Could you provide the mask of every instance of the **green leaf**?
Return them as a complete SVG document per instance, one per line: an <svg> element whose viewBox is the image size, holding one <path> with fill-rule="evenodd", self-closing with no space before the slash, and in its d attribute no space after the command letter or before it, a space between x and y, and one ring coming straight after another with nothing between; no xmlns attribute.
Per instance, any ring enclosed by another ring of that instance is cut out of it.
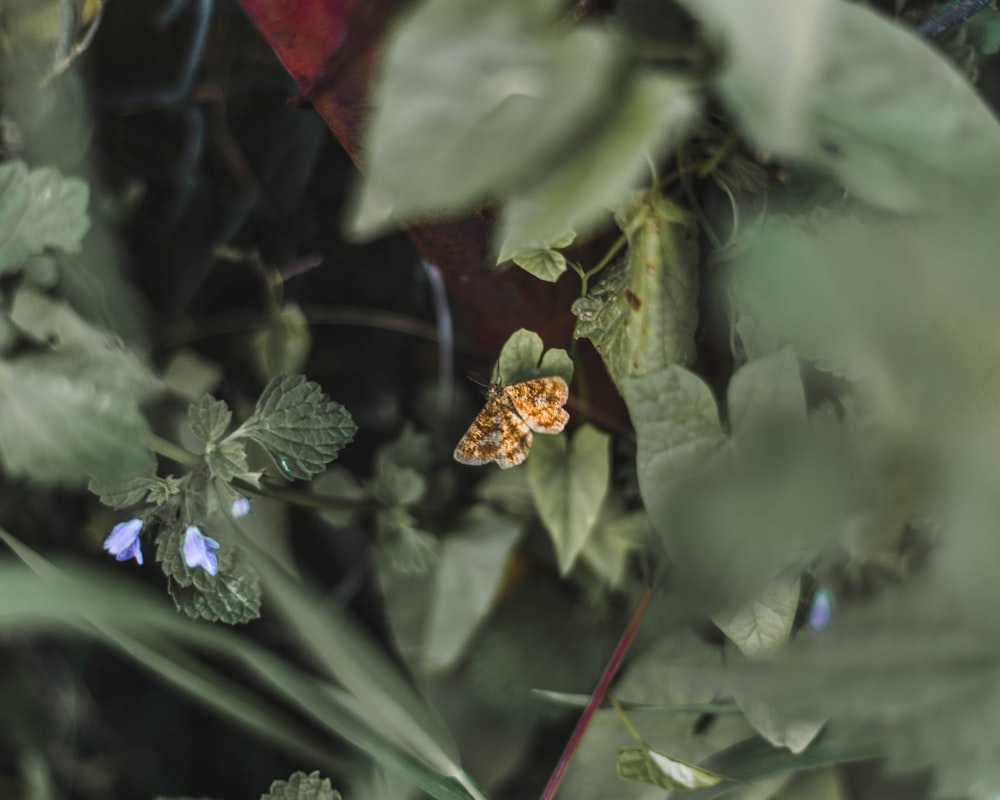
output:
<svg viewBox="0 0 1000 800"><path fill-rule="evenodd" d="M433 569L425 574L401 573L385 553L380 552L379 579L386 600L391 628L398 647L411 666L421 674L435 673L447 669L457 661L495 599L506 569L510 554L520 535L520 523L480 506L475 506L462 517L455 530L442 539L438 559Z"/></svg>
<svg viewBox="0 0 1000 800"><path fill-rule="evenodd" d="M381 465L381 469L369 487L369 493L386 506L404 506L413 504L419 501L425 492L427 483L426 478L416 470L398 466L390 461Z"/></svg>
<svg viewBox="0 0 1000 800"><path fill-rule="evenodd" d="M261 800L341 800L341 794L333 789L330 780L325 778L320 778L320 773L315 771L308 775L301 771L296 771L287 781L277 780L273 782L268 793L261 796Z"/></svg>
<svg viewBox="0 0 1000 800"><path fill-rule="evenodd" d="M218 400L209 394L205 394L198 402L191 405L188 414L189 423L194 434L206 445L210 445L216 442L227 430L232 418L232 412L224 401Z"/></svg>
<svg viewBox="0 0 1000 800"><path fill-rule="evenodd" d="M801 753L814 741L826 723L826 718L812 719L802 719L790 718L770 704L760 702L751 697L743 697L737 694L736 699L746 719L761 736L774 746L787 748L791 753Z"/></svg>
<svg viewBox="0 0 1000 800"><path fill-rule="evenodd" d="M598 575L605 585L614 590L622 588L627 577L626 570L629 555L649 545L655 534L644 510L625 514L621 498L610 494L603 504L599 518L580 552L580 558Z"/></svg>
<svg viewBox="0 0 1000 800"><path fill-rule="evenodd" d="M179 488L177 479L172 477L162 479L154 475L143 475L120 479L105 479L91 478L88 484L88 490L97 495L103 504L116 509L122 509L136 505L146 500L156 503L162 502L168 497L176 494Z"/></svg>
<svg viewBox="0 0 1000 800"><path fill-rule="evenodd" d="M675 363L691 364L696 356L694 338L698 317L697 245L691 220L677 204L652 192L635 196L618 216L618 224L630 239L627 258L606 268L606 273L587 296L573 303L573 312L579 319L573 336L590 339L600 353L614 381L620 388L625 379L657 371Z"/></svg>
<svg viewBox="0 0 1000 800"><path fill-rule="evenodd" d="M725 777L644 747L625 747L618 750L617 775L625 780L651 784L664 789L682 791L702 788L714 785L726 779Z"/></svg>
<svg viewBox="0 0 1000 800"><path fill-rule="evenodd" d="M79 179L65 178L53 167L45 167L29 170L21 160L0 164L0 274L18 265L28 256L40 253L45 247L55 247L70 252L78 252L83 238L90 226L87 210L89 191L87 184Z"/></svg>
<svg viewBox="0 0 1000 800"><path fill-rule="evenodd" d="M454 213L486 199L535 183L579 146L580 138L595 135L606 124L609 109L616 108L631 69L623 39L609 30L554 25L561 10L554 1L519 0L485 6L475 0L430 0L402 23L386 45L367 145L367 172L354 227L365 235L375 233L389 224L428 214Z"/></svg>
<svg viewBox="0 0 1000 800"><path fill-rule="evenodd" d="M639 73L621 92L598 129L571 152L572 156L547 174L535 185L514 194L504 206L501 234L507 241L546 240L569 228L588 232L607 215L607 209L620 203L628 191L637 186L648 172L650 160L654 161L676 143L697 109L689 87L677 79L653 73Z"/></svg>
<svg viewBox="0 0 1000 800"><path fill-rule="evenodd" d="M143 445L148 429L135 396L114 386L118 376L107 374L107 364L82 354L75 358L60 354L28 356L0 363L0 458L6 471L12 475L25 475L42 482L59 483L81 483L89 477L105 478L147 472L153 458Z"/></svg>
<svg viewBox="0 0 1000 800"><path fill-rule="evenodd" d="M856 198L896 211L946 207L955 200L988 191L997 182L1000 133L995 117L975 92L933 47L869 8L836 0L755 0L735 4L726 0L683 0L682 5L721 37L727 61L716 82L716 90L759 148L775 155L828 169Z"/></svg>
<svg viewBox="0 0 1000 800"><path fill-rule="evenodd" d="M528 469L529 479L539 514L549 533L556 551L561 573L567 574L586 543L596 520L609 486L610 468L610 436L586 424L575 431L571 443L566 435L539 438L534 446Z"/></svg>
<svg viewBox="0 0 1000 800"><path fill-rule="evenodd" d="M730 613L713 615L712 620L735 645L748 657L758 656L787 641L790 636L799 601L800 589L800 579L777 578L769 583L761 594L751 602Z"/></svg>
<svg viewBox="0 0 1000 800"><path fill-rule="evenodd" d="M185 520L175 523L162 525L156 540L156 558L167 578L167 588L177 608L191 618L238 624L260 617L261 595L259 574L241 549L233 547L221 527L209 528L199 523L202 533L220 541L221 547L217 552L218 570L214 577L201 567L189 567L184 560L182 549L184 533L190 521Z"/></svg>
<svg viewBox="0 0 1000 800"><path fill-rule="evenodd" d="M622 388L637 435L637 470L641 493L652 522L658 530L666 516L666 500L671 488L678 480L696 472L721 450L726 441L711 390L698 376L682 367L675 365L655 373L626 380Z"/></svg>
<svg viewBox="0 0 1000 800"><path fill-rule="evenodd" d="M557 250L570 246L576 237L576 233L572 228L544 242L517 241L507 238L501 244L497 265L510 260L541 280L555 282L567 268L567 259Z"/></svg>
<svg viewBox="0 0 1000 800"><path fill-rule="evenodd" d="M314 478L310 485L310 490L320 496L333 498L351 502L359 502L368 495L365 490L349 471L340 465L336 465ZM319 512L322 519L334 528L347 527L357 515L357 511L325 508Z"/></svg>
<svg viewBox="0 0 1000 800"><path fill-rule="evenodd" d="M805 419L806 413L805 393L794 351L789 348L785 348L775 354L749 362L735 372L731 378L727 394L730 427L734 435L758 427L764 421L778 417Z"/></svg>
<svg viewBox="0 0 1000 800"><path fill-rule="evenodd" d="M406 423L396 439L380 449L376 457L376 474L388 464L415 470L421 473L427 473L434 461L434 451L430 434L417 431L410 423Z"/></svg>
<svg viewBox="0 0 1000 800"><path fill-rule="evenodd" d="M229 438L244 437L251 438L263 447L288 477L308 479L322 471L344 446L351 441L357 428L346 409L329 399L321 390L319 386L300 375L275 377L266 387L258 401L255 413Z"/></svg>
<svg viewBox="0 0 1000 800"><path fill-rule="evenodd" d="M422 574L428 572L439 556L440 543L437 538L431 534L418 528L416 519L404 507L394 506L379 511L375 518L376 530L380 552L394 569L402 573Z"/></svg>
<svg viewBox="0 0 1000 800"><path fill-rule="evenodd" d="M308 321L298 305L293 302L286 302L282 307L272 314L262 329L256 333L253 339L253 349L258 372L264 379L269 380L277 375L298 373L305 367L312 344L312 338Z"/></svg>
<svg viewBox="0 0 1000 800"><path fill-rule="evenodd" d="M509 256L511 260L527 272L544 281L555 282L566 271L567 263L565 256L556 250L548 249L538 249L540 250L518 251Z"/></svg>
<svg viewBox="0 0 1000 800"><path fill-rule="evenodd" d="M564 378L568 383L572 380L573 370L573 362L563 349L553 348L543 352L544 346L540 336L536 333L525 329L519 329L512 334L504 344L493 372L493 382L510 385L537 377L544 377L556 375Z"/></svg>
<svg viewBox="0 0 1000 800"><path fill-rule="evenodd" d="M258 484L258 476L250 472L247 460L246 445L240 440L228 439L209 447L205 455L205 460L213 477L225 482L229 482L236 478L247 480L256 485Z"/></svg>
<svg viewBox="0 0 1000 800"><path fill-rule="evenodd" d="M91 379L111 392L132 394L140 402L161 390L161 383L135 351L126 348L118 337L84 319L66 303L21 287L15 295L10 318L19 329L51 352L65 356L68 361L80 361L80 367L73 372L85 371Z"/></svg>

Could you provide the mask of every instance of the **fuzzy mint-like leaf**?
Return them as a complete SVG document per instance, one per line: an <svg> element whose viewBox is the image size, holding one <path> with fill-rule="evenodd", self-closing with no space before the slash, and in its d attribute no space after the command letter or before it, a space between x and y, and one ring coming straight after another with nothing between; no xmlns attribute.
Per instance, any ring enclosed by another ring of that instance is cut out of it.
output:
<svg viewBox="0 0 1000 800"><path fill-rule="evenodd" d="M610 437L589 425L584 425L575 432L571 440L565 435L539 438L535 445L528 467L529 480L539 514L553 542L562 574L567 574L590 536L609 486L610 468Z"/></svg>
<svg viewBox="0 0 1000 800"><path fill-rule="evenodd" d="M188 417L191 428L195 435L206 445L210 445L217 441L226 431L232 419L232 413L228 405L224 401L216 399L210 394L205 394L199 401L190 406Z"/></svg>
<svg viewBox="0 0 1000 800"><path fill-rule="evenodd" d="M162 479L154 475L143 475L119 480L109 479L101 480L93 477L89 482L88 489L97 496L103 504L116 509L121 509L133 506L145 501L160 504L178 491L178 483L176 478L170 477Z"/></svg>
<svg viewBox="0 0 1000 800"><path fill-rule="evenodd" d="M715 785L725 780L725 777L644 747L635 746L619 748L616 771L619 777L625 780L649 784L673 791L689 791Z"/></svg>
<svg viewBox="0 0 1000 800"><path fill-rule="evenodd" d="M191 618L238 624L260 617L261 595L259 575L240 550L227 547L225 542L217 554L219 563L218 572L214 577L200 567L189 567L184 561L182 547L184 526L170 526L162 529L156 540L156 557L168 579L167 588L177 608Z"/></svg>
<svg viewBox="0 0 1000 800"><path fill-rule="evenodd" d="M55 247L70 252L77 252L90 224L87 212L89 189L86 183L78 179L64 177L53 167L45 167L29 170L21 160L0 164L0 274L20 264L26 257L39 253L47 247Z"/></svg>
<svg viewBox="0 0 1000 800"><path fill-rule="evenodd" d="M288 477L308 479L322 471L351 440L357 428L346 409L329 399L316 384L299 375L275 377L264 390L257 404L256 411L230 438L241 436L251 438L263 447Z"/></svg>
<svg viewBox="0 0 1000 800"><path fill-rule="evenodd" d="M315 771L308 775L301 771L297 771L287 780L277 780L273 782L268 793L261 796L261 800L341 800L341 794L333 789L329 779L321 778L319 772Z"/></svg>
<svg viewBox="0 0 1000 800"><path fill-rule="evenodd" d="M250 479L255 486L258 482L249 470L245 444L237 439L228 439L209 448L205 455L206 462L213 477L226 482L231 481L235 478Z"/></svg>
<svg viewBox="0 0 1000 800"><path fill-rule="evenodd" d="M621 388L624 379L657 371L675 363L688 365L696 358L694 336L698 320L697 246L691 219L678 205L651 192L634 196L617 217L618 224L628 238L629 248L626 258L607 268L608 272L587 296L576 301L572 308L579 321L574 332L574 337L590 339L601 354L613 380Z"/></svg>

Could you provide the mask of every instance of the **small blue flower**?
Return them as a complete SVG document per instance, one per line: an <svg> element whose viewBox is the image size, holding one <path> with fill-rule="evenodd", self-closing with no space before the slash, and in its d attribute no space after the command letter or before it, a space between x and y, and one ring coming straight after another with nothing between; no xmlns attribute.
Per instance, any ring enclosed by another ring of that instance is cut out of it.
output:
<svg viewBox="0 0 1000 800"><path fill-rule="evenodd" d="M250 511L250 500L246 497L239 497L234 500L231 506L231 515L235 518L240 518L246 516Z"/></svg>
<svg viewBox="0 0 1000 800"><path fill-rule="evenodd" d="M116 524L103 544L103 549L115 556L117 561L123 561L133 558L141 565L143 561L139 536L144 523L141 519L135 518L130 520Z"/></svg>
<svg viewBox="0 0 1000 800"><path fill-rule="evenodd" d="M819 632L825 629L829 625L832 620L833 614L833 597L831 592L825 589L820 589L815 595L808 615L807 624L814 631Z"/></svg>
<svg viewBox="0 0 1000 800"><path fill-rule="evenodd" d="M218 559L215 552L220 546L219 542L210 537L203 535L198 527L192 525L187 527L184 537L183 548L183 555L185 563L192 568L200 566L212 575L216 575L218 568Z"/></svg>

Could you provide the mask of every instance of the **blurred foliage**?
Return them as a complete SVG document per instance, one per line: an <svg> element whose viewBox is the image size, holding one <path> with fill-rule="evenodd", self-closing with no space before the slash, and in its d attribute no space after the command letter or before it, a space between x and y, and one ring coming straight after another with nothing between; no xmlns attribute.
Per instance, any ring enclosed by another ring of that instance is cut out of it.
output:
<svg viewBox="0 0 1000 800"><path fill-rule="evenodd" d="M538 796L572 729L574 711L635 639L608 698L588 722L561 791L577 799L680 797L798 800L994 799L1000 792L997 548L1000 340L997 217L1000 212L1000 16L992 4L944 31L923 23L954 5L916 0L626 0L607 4L421 0L390 30L376 76L361 179L312 113L286 107L296 88L233 5L17 2L0 8L0 537L13 555L0 560L0 625L4 629L2 797L255 796L278 775L263 799L332 800L343 797L511 798ZM453 375L438 349L401 334L428 328L455 346L415 255L399 237L352 245L344 237L475 212L495 220L493 253L543 281L580 281L577 300L550 313L577 319L573 349L553 348L515 322L487 382L502 387L553 375L572 381L570 428L535 440L523 470L463 469L447 457L475 410L470 389L448 406ZM624 399L635 436L592 413L582 360L592 345ZM648 587L659 596L631 626L628 611ZM811 625L815 597L828 602L832 619ZM199 716L184 695L224 718ZM176 691L147 682L134 662Z"/></svg>

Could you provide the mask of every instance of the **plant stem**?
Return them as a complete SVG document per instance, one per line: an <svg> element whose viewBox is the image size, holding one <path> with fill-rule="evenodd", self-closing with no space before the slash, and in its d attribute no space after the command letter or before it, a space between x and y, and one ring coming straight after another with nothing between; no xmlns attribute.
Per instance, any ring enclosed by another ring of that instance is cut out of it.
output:
<svg viewBox="0 0 1000 800"><path fill-rule="evenodd" d="M638 743L644 747L650 747L629 719L615 697L609 695L609 699L619 719L630 734Z"/></svg>
<svg viewBox="0 0 1000 800"><path fill-rule="evenodd" d="M963 23L989 5L990 0L957 0L943 8L937 13L916 27L916 32L927 39L936 39L951 29Z"/></svg>
<svg viewBox="0 0 1000 800"><path fill-rule="evenodd" d="M607 664L596 687L551 775L539 800L552 800L588 725L594 714L605 698L611 683L627 652L648 606L656 587L655 583L645 590L636 607L629 622Z"/></svg>
<svg viewBox="0 0 1000 800"><path fill-rule="evenodd" d="M201 465L202 459L186 450L154 434L149 434L146 438L146 445L154 452L159 454L176 462L193 469Z"/></svg>

